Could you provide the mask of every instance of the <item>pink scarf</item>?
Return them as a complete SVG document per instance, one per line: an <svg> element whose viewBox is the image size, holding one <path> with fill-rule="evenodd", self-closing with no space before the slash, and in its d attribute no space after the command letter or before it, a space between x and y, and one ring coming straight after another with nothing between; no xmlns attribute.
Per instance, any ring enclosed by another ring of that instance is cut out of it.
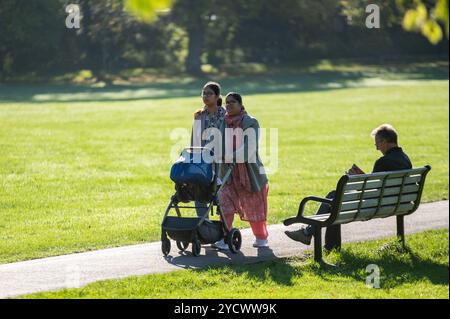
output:
<svg viewBox="0 0 450 319"><path fill-rule="evenodd" d="M235 186L236 189L244 188L248 191L251 191L251 184L248 175L247 168L245 163L237 163L233 171L231 183ZM231 128L235 129L238 128L243 128L242 124L244 116L246 113L245 109L242 109L241 113L237 115L231 116L227 113L225 116L225 121L227 128ZM241 147L243 142L243 134L236 134L233 138L233 151L235 151ZM227 143L231 143L231 141L227 141Z"/></svg>

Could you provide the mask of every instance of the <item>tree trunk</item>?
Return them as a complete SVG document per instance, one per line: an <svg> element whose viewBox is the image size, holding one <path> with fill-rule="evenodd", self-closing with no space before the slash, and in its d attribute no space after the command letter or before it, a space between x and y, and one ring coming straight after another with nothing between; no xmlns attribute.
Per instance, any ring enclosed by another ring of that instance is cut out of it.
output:
<svg viewBox="0 0 450 319"><path fill-rule="evenodd" d="M189 45L188 48L188 56L186 60L186 70L189 74L198 75L202 75L201 66L201 58L203 42L203 29L201 24L199 20L199 23L197 23L188 28Z"/></svg>
<svg viewBox="0 0 450 319"><path fill-rule="evenodd" d="M92 0L80 0L81 9L83 18L81 22L82 28L82 37L84 44L85 51L86 55L84 63L84 67L92 71L93 77L97 78L98 82L103 80L103 75L101 74L102 54L101 48L99 43L94 42L92 38L92 31L95 17L93 17L93 7Z"/></svg>

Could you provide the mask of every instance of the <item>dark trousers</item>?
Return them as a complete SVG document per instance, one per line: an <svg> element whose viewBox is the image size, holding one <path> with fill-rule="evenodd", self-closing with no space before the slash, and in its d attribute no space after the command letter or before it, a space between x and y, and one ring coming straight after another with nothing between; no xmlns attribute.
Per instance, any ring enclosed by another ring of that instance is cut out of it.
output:
<svg viewBox="0 0 450 319"><path fill-rule="evenodd" d="M329 251L333 249L340 250L341 246L341 225L335 225L326 228L325 239L325 249ZM322 203L317 211L316 215L326 214L330 214L330 204ZM307 235L313 235L315 229L313 225L309 225L306 229ZM335 190L327 194L326 198L333 199L335 195Z"/></svg>

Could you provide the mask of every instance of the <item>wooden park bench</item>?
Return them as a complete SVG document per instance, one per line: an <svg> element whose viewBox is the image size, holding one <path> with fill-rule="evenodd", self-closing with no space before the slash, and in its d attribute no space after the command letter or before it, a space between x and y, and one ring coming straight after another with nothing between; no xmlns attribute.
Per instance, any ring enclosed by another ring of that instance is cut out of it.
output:
<svg viewBox="0 0 450 319"><path fill-rule="evenodd" d="M328 226L345 224L357 221L366 221L377 218L397 217L397 234L403 246L405 244L404 231L404 216L411 214L416 211L419 205L426 177L431 168L429 165L422 168L390 172L385 172L361 175L343 175L338 182L334 199L323 198L312 196L304 198L299 205L298 216L284 220L284 225L288 226L297 223L302 223L315 226L314 239L314 260L322 263L322 240L321 229ZM310 200L331 205L329 214L310 216L303 216L305 206Z"/></svg>

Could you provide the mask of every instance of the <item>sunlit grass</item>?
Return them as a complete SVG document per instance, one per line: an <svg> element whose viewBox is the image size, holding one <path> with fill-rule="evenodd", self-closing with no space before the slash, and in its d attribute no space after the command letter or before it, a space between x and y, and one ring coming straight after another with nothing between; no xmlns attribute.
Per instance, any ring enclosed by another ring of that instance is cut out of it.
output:
<svg viewBox="0 0 450 319"><path fill-rule="evenodd" d="M171 133L179 127L189 135L193 112L201 106L199 97L177 97L181 92L167 90L163 99L152 98L123 101L102 101L101 96L91 101L70 102L70 87L68 102L53 101L51 94L47 102L25 101L0 103L0 263L122 245L159 240L160 222L174 188L169 178L171 148L177 143L184 145L189 141L171 140ZM278 130L278 167L266 156L264 160L268 167L275 168L277 173L270 175L269 208L269 223L279 223L285 218L296 214L299 201L306 195L324 195L335 186L339 177L354 163L367 171L371 171L373 163L380 155L374 148L370 133L373 128L386 122L394 125L400 133L400 142L416 167L430 164L433 168L426 183L423 201L434 201L448 198L449 88L448 80L418 80L413 83L400 81L392 83L328 90L296 91L295 85L291 91L266 94L256 93L254 86L264 92L263 86L237 78L236 82L226 81L223 87L224 93L235 89L242 92L247 110L258 119L263 128ZM331 85L326 79L320 85ZM239 228L248 225L238 221ZM20 99L20 89L14 94ZM128 93L121 92L124 99Z"/></svg>

